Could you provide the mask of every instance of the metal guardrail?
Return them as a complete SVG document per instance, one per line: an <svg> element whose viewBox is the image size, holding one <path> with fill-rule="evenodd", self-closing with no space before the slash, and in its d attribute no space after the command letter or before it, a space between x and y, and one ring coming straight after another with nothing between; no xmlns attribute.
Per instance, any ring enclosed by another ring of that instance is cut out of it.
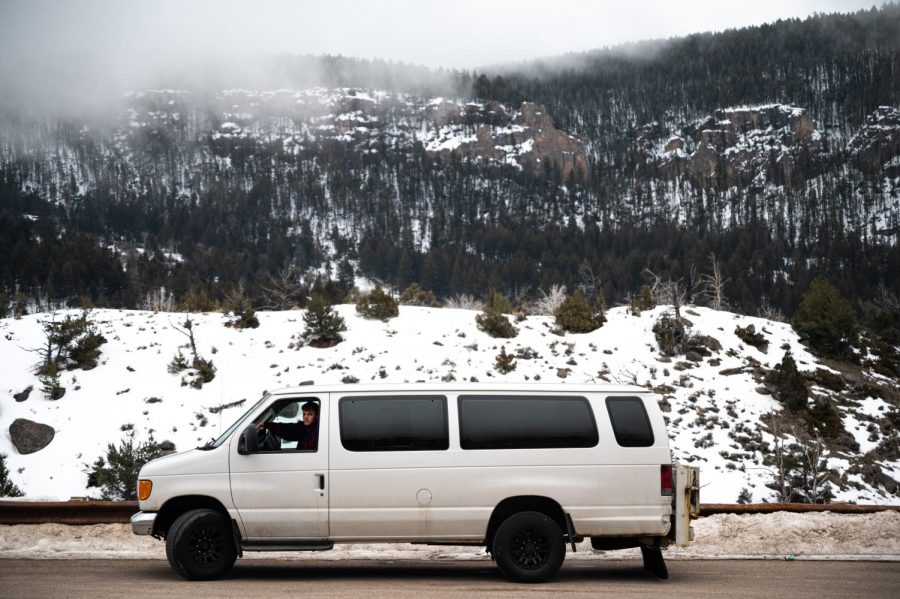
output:
<svg viewBox="0 0 900 599"><path fill-rule="evenodd" d="M0 501L0 525L56 523L74 525L87 525L109 523L128 523L131 515L138 511L138 503L134 501L76 501L54 502ZM763 503L759 504L700 504L700 517L718 514L761 514L779 512L807 513L812 512L829 512L845 514L864 514L885 511L900 511L900 505L861 505L841 503L817 504Z"/></svg>

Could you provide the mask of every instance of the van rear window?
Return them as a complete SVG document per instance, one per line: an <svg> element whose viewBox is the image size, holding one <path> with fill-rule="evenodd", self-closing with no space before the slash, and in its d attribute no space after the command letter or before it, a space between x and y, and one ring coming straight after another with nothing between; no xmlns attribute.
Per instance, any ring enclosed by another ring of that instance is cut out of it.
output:
<svg viewBox="0 0 900 599"><path fill-rule="evenodd" d="M598 434L592 411L587 399L582 397L469 395L459 397L460 427L460 445L466 450L493 449L570 448L592 447L598 444Z"/></svg>
<svg viewBox="0 0 900 599"><path fill-rule="evenodd" d="M407 451L446 450L449 446L446 397L442 396L358 396L342 398L339 403L341 441L344 448L350 451L364 452L375 451Z"/></svg>
<svg viewBox="0 0 900 599"><path fill-rule="evenodd" d="M648 416L642 400L637 397L607 397L606 403L614 433L618 444L623 447L648 447L653 445L654 437Z"/></svg>

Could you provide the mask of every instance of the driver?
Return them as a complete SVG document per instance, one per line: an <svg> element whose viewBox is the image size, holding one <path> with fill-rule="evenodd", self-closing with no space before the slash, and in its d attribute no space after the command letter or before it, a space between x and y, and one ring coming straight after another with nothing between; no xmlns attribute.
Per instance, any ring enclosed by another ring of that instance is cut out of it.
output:
<svg viewBox="0 0 900 599"><path fill-rule="evenodd" d="M285 440L292 441L297 441L297 450L316 450L318 442L319 412L319 403L312 401L308 401L302 405L302 420L297 422L281 423L271 422L263 422L258 424L256 428L270 431Z"/></svg>

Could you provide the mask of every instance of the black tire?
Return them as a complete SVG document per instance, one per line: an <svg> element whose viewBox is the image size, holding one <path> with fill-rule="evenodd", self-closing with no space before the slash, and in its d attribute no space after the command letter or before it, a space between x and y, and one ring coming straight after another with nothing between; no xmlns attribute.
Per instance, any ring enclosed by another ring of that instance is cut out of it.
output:
<svg viewBox="0 0 900 599"><path fill-rule="evenodd" d="M196 509L184 513L175 520L169 530L166 539L166 553L169 563L177 573L187 580L217 580L231 569L237 557L234 536L228 518L220 512L210 509Z"/></svg>
<svg viewBox="0 0 900 599"><path fill-rule="evenodd" d="M565 546L563 532L556 522L544 514L537 512L521 512L511 516L504 521L497 530L493 540L492 554L501 572L513 582L534 583L546 581L557 573L565 558Z"/></svg>

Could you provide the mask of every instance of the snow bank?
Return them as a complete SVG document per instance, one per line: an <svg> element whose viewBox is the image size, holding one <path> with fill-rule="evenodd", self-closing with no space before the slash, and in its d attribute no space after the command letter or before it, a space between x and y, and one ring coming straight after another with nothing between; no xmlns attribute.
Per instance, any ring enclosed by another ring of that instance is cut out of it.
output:
<svg viewBox="0 0 900 599"><path fill-rule="evenodd" d="M844 515L828 513L800 514L782 512L771 514L737 515L717 515L701 519L694 523L696 541L687 549L668 549L666 559L820 559L900 561L900 513L888 512L860 515ZM165 559L164 544L149 537L133 535L128 524L109 524L86 526L72 526L57 524L0 526L0 558L86 559ZM350 544L337 546L333 551L301 553L248 553L247 557L262 557L274 559L348 560L353 559L414 560L490 560L489 555L475 547L440 547L406 544ZM609 559L638 558L638 550L600 552L592 550L588 540L566 559Z"/></svg>

